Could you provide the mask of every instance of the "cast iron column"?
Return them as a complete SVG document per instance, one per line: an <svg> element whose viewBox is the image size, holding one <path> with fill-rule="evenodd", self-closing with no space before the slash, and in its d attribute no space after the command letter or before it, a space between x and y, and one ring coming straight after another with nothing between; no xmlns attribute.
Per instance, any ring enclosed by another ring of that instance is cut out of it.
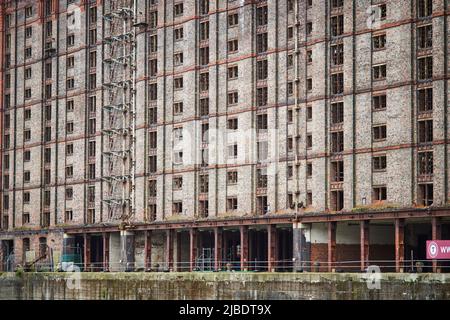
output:
<svg viewBox="0 0 450 320"><path fill-rule="evenodd" d="M151 261L152 241L152 232L151 230L147 230L146 232L145 230L145 266L144 264L145 271L147 271L151 269Z"/></svg>
<svg viewBox="0 0 450 320"><path fill-rule="evenodd" d="M90 235L89 235L86 233L85 232L83 236L84 238L84 272L88 272L89 271L90 263Z"/></svg>
<svg viewBox="0 0 450 320"><path fill-rule="evenodd" d="M439 218L435 217L433 217L432 220L432 240L441 240L441 221ZM438 261L436 260L432 260L432 268L434 273L435 273L439 272L438 267Z"/></svg>
<svg viewBox="0 0 450 320"><path fill-rule="evenodd" d="M172 234L172 230L168 229L167 231L166 229L166 246L165 255L166 265L167 271L171 271L171 270L173 266L173 253Z"/></svg>
<svg viewBox="0 0 450 320"><path fill-rule="evenodd" d="M109 233L104 233L102 234L103 238L103 271L109 271L109 259L110 241L110 237Z"/></svg>
<svg viewBox="0 0 450 320"><path fill-rule="evenodd" d="M334 264L336 261L336 233L337 223L335 222L329 222L328 225L328 272L332 272L334 268L333 269Z"/></svg>
<svg viewBox="0 0 450 320"><path fill-rule="evenodd" d="M404 256L404 219L395 219L395 258L396 272L403 272Z"/></svg>
<svg viewBox="0 0 450 320"><path fill-rule="evenodd" d="M361 221L360 224L360 249L361 271L365 271L366 267L368 266L369 256L369 229L370 221Z"/></svg>
<svg viewBox="0 0 450 320"><path fill-rule="evenodd" d="M197 230L193 228L191 228L190 231L190 262L189 267L191 272L194 270L195 266L195 262L197 254Z"/></svg>
<svg viewBox="0 0 450 320"><path fill-rule="evenodd" d="M248 227L246 226L240 226L240 248L241 252L240 259L240 263L241 271L247 271L248 253Z"/></svg>
<svg viewBox="0 0 450 320"><path fill-rule="evenodd" d="M267 227L268 241L268 272L272 272L276 270L277 266L277 233L276 226L270 225L270 223Z"/></svg>
<svg viewBox="0 0 450 320"><path fill-rule="evenodd" d="M223 233L222 228L217 228L217 226L214 230L215 244L215 248L214 252L215 258L214 256L215 267L214 265L215 271L220 271L222 267L222 257L223 237Z"/></svg>

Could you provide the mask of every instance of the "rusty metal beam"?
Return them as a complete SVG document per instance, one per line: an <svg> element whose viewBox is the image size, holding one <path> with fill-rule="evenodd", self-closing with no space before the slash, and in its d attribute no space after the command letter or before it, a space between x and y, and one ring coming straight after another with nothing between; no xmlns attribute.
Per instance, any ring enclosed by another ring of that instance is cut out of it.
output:
<svg viewBox="0 0 450 320"><path fill-rule="evenodd" d="M328 272L332 272L333 270L333 266L336 260L336 235L337 223L335 222L329 222L328 225Z"/></svg>
<svg viewBox="0 0 450 320"><path fill-rule="evenodd" d="M223 252L222 254L223 242L223 232L222 228L215 228L214 231L214 236L215 240L214 243L215 247L214 254L215 255L214 260L214 267L216 271L217 271L221 270L222 266L222 260Z"/></svg>
<svg viewBox="0 0 450 320"><path fill-rule="evenodd" d="M222 249L223 251L223 255L222 256L225 263L225 260L227 265L228 263L227 255L228 249L228 233L224 231L221 233L223 234L222 241L223 248ZM225 267L227 266L226 264Z"/></svg>
<svg viewBox="0 0 450 320"><path fill-rule="evenodd" d="M110 247L110 237L109 233L104 233L102 234L103 238L103 270L105 271L109 271L109 259L110 253L109 255Z"/></svg>
<svg viewBox="0 0 450 320"><path fill-rule="evenodd" d="M248 227L246 226L240 226L240 247L241 252L240 261L241 271L247 271L248 265L247 266L248 260Z"/></svg>
<svg viewBox="0 0 450 320"><path fill-rule="evenodd" d="M396 268L396 272L403 272L404 256L404 226L405 222L404 219L395 219L395 256Z"/></svg>
<svg viewBox="0 0 450 320"><path fill-rule="evenodd" d="M361 267L361 271L364 271L368 265L369 257L369 251L370 247L369 243L369 239L370 221L360 221L360 253Z"/></svg>
<svg viewBox="0 0 450 320"><path fill-rule="evenodd" d="M432 219L432 240L441 240L442 235L441 230L441 219L434 217ZM434 273L440 272L439 271L439 264L437 260L432 260L432 268Z"/></svg>
<svg viewBox="0 0 450 320"><path fill-rule="evenodd" d="M166 266L169 272L173 267L173 234L172 236L173 230L166 230L166 241L165 256Z"/></svg>
<svg viewBox="0 0 450 320"><path fill-rule="evenodd" d="M300 223L325 223L330 222L353 221L376 220L392 220L397 219L420 218L429 219L433 217L450 217L450 209L445 208L398 210L386 212L343 213L335 214L310 214L302 216L298 219ZM199 228L234 227L238 228L243 225L247 226L258 225L292 224L295 220L295 216L293 215L279 215L270 217L237 218L231 219L217 219L210 221L187 221L169 222L136 223L134 227L135 231L154 230L181 229ZM65 227L64 232L71 234L113 232L118 230L118 225L112 225L108 226L101 226L87 227L83 226Z"/></svg>
<svg viewBox="0 0 450 320"><path fill-rule="evenodd" d="M89 270L90 266L90 259L91 249L90 247L91 243L90 239L90 235L86 233L85 232L83 236L84 244L83 248L84 254L84 271L87 272L91 270Z"/></svg>
<svg viewBox="0 0 450 320"><path fill-rule="evenodd" d="M173 238L173 244L177 244L174 247L175 263L173 265L173 269L175 272L179 272L180 271L180 267L182 267L181 260L181 235L177 230L173 230L172 232Z"/></svg>
<svg viewBox="0 0 450 320"><path fill-rule="evenodd" d="M277 262L276 264L277 258L277 253L276 249L277 247L277 231L275 226L269 225L267 226L268 244L268 271L271 272L275 270L277 266Z"/></svg>
<svg viewBox="0 0 450 320"><path fill-rule="evenodd" d="M144 267L146 271L151 269L151 262L152 242L152 231L150 230L146 230L145 233L145 243L144 248L145 246L144 261Z"/></svg>
<svg viewBox="0 0 450 320"><path fill-rule="evenodd" d="M195 229L191 229L189 230L190 238L190 261L189 265L191 273L194 270L195 266L195 261L197 254L197 230Z"/></svg>

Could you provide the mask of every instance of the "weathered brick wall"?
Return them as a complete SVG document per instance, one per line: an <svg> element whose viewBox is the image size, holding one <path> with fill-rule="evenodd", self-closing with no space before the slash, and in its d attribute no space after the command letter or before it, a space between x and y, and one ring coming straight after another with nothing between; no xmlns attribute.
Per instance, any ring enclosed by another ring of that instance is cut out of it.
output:
<svg viewBox="0 0 450 320"><path fill-rule="evenodd" d="M287 179L287 165L294 165L294 155L287 150L287 138L299 134L298 149L299 161L298 182L301 198L305 200L307 190L313 193L312 205L308 210L321 212L330 208L330 159L328 155L330 139L329 59L330 43L327 39L329 28L325 11L327 0L318 0L308 9L304 0L299 2L299 27L297 35L299 46L299 109L293 113L299 128L287 122L288 110L294 109L294 97L287 94L287 84L295 78L295 69L287 66L288 54L293 54L295 42L287 38L287 28L295 24L294 12L288 12L284 1L268 1L268 53L269 75L267 81L269 102L267 108L255 111L256 89L255 71L257 58L255 54L256 30L254 20L255 3L210 1L210 14L199 20L210 22L209 45L209 66L198 67L198 58L198 14L193 0L185 0L183 17L173 17L173 1L161 1L151 9L144 0L138 0L139 11L147 13L158 9L158 28L146 33L140 30L138 35L137 140L136 221L143 221L148 199L147 173L148 167L148 86L155 81L158 85L158 125L154 127L158 134L157 208L158 219L172 218L172 203L176 200L183 200L183 214L193 218L198 212L199 188L199 169L192 164L173 165L173 127L183 126L188 146L193 146L193 153L185 151L184 156L200 160L200 123L209 123L209 128L225 130L228 117L238 117L239 134L256 127L256 113L267 113L269 127L278 133L268 137L269 149L277 145L277 164L274 169L277 174L269 175L267 193L271 213L287 212L287 194L296 191L295 179ZM52 37L58 54L52 60L52 98L42 102L43 91L42 78L46 61L42 56L45 39L44 18L39 16L35 0L21 1L15 16L13 7L6 10L13 15L12 26L6 32L11 35L10 54L12 58L10 99L11 125L9 131L11 148L2 153L10 155L10 186L1 193L9 195L10 209L2 213L9 216L9 228L40 229L42 211L50 212L51 227L83 224L88 207L87 186L95 186L96 221L107 221L105 208L101 201L101 167L102 77L102 23L96 26L98 43L87 48L87 7L80 11L80 28L74 31L67 27L66 1L59 0L59 21L53 18ZM410 208L417 200L417 112L415 89L415 43L416 34L410 22L413 2L387 1L387 18L377 31L386 31L387 49L371 52L372 30L367 27L368 11L372 1L344 1L344 97L344 132L344 208L348 210L363 204L363 198L370 204L373 197L373 185L387 185L387 203ZM444 30L444 0L433 0L433 35L434 103L433 108L434 134L434 173L433 177L435 206L449 201L445 194L450 181L448 139L448 82L444 77L448 74L447 37L449 30ZM238 172L238 185L226 185L226 165L205 170L209 175L209 215L213 217L228 214L239 216L254 214L256 193L255 164L256 143L252 140L249 160L231 164ZM198 74L207 70L209 74L210 117L199 120ZM153 32L158 35L158 76L150 79L148 75L148 36ZM87 92L88 56L92 50L97 50L97 67L90 71L97 73L97 89ZM211 140L209 147L211 157L225 157L232 136L222 140ZM372 154L387 153L388 166L385 172L373 172L372 167ZM387 92L387 110L372 112L372 93ZM372 142L372 126L376 124L386 124L388 133L386 141ZM387 63L387 80L372 82L372 65ZM238 197L238 211L227 213L226 198L232 196ZM239 65L239 80L228 80L226 68L231 65ZM227 107L227 93L235 90L239 92L239 104ZM230 12L239 12L239 26L227 28L227 19ZM174 174L183 176L183 190L173 191L172 180ZM88 120L95 117L97 121L97 133L86 137ZM239 39L239 52L227 53L227 41L231 39ZM87 182L88 165L91 161L96 163L96 180ZM52 127L51 141L45 145L41 142L45 126ZM87 158L88 141L96 140L96 157ZM173 90L173 78L180 76L184 78L184 90ZM173 66L173 53L184 52L183 66ZM43 188L43 169L45 165L51 170L50 184ZM184 27L184 40L174 41L173 28ZM183 115L173 115L173 103L184 101ZM87 100L96 95L96 110L90 114L87 110ZM43 189L51 191L51 206L43 206ZM51 105L51 120L45 122L42 111L46 105ZM45 148L51 148L51 163L44 165L43 152ZM74 178L65 179L65 167L73 164ZM75 90L66 90L66 78L74 77ZM25 19L24 8L33 4L33 17ZM25 22L33 28L32 38L25 39ZM73 210L73 222L64 222L65 210ZM65 150L68 143L73 143L75 154L66 157ZM312 134L313 144L311 151L306 148L306 134ZM65 198L66 186L73 187L73 201ZM67 68L67 56L75 56L75 68ZM306 121L306 106L311 106L313 111L312 121ZM306 177L306 162L313 164L312 178ZM313 22L313 33L306 38L306 22ZM23 80L26 67L32 67L32 79ZM67 35L75 33L75 44L67 47ZM31 162L23 161L23 150L31 150ZM30 204L23 203L23 191L30 191ZM31 141L24 142L23 131L31 129ZM313 63L306 63L307 50L313 50ZM23 226L22 215L30 212L30 223ZM66 134L66 124L73 121L74 133ZM24 51L30 45L33 57L25 60ZM30 171L31 182L23 183L24 171ZM313 89L307 93L306 81L310 77L313 81ZM23 91L32 88L32 97L26 100ZM23 112L31 108L31 120L25 120ZM67 113L67 105L73 99L74 110ZM102 6L97 6L98 22L102 14ZM245 152L243 145L239 145L238 156ZM188 140L189 132L196 133L192 140ZM356 16L352 15L354 4ZM19 240L16 249L20 252Z"/></svg>
<svg viewBox="0 0 450 320"><path fill-rule="evenodd" d="M19 235L14 237L14 261L16 265L25 265L25 253L23 245L24 243L24 239L28 239L30 244L29 251L29 261L26 261L29 263L34 261L40 257L40 239L45 238L47 242L48 247L50 247L53 252L54 263L55 267L60 260L60 257L62 253L63 243L63 234L60 232L51 232L43 234L36 232L24 232Z"/></svg>

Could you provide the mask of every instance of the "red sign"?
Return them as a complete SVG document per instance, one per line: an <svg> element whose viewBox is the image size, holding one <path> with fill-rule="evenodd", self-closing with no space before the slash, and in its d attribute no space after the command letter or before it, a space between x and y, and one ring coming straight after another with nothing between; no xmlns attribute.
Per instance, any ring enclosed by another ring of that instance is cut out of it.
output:
<svg viewBox="0 0 450 320"><path fill-rule="evenodd" d="M427 247L427 259L436 260L450 260L450 241L448 240L434 240L432 241L427 241L426 245Z"/></svg>

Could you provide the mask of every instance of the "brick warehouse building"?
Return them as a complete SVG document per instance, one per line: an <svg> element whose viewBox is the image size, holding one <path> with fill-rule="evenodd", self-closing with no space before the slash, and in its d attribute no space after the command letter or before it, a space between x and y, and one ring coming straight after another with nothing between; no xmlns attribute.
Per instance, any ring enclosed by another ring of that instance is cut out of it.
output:
<svg viewBox="0 0 450 320"><path fill-rule="evenodd" d="M1 268L8 271L18 265L43 268L65 262L77 262L85 271L150 270L217 270L221 269L285 271L298 270L363 270L369 265L381 265L383 271L402 271L425 259L425 241L450 237L448 61L450 3L446 0L286 0L224 0L208 1L186 0L74 0L4 1L0 6L1 124ZM424 262L429 271L448 271L448 262Z"/></svg>

